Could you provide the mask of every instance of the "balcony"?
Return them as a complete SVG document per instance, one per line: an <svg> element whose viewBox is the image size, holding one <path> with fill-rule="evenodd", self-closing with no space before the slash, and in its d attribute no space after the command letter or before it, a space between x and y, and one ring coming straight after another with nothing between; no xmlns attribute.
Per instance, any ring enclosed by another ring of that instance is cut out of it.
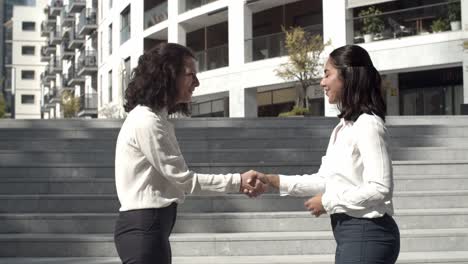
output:
<svg viewBox="0 0 468 264"><path fill-rule="evenodd" d="M46 62L50 61L51 56L50 55L50 54L46 52L47 46L43 46L42 48L41 46L41 62Z"/></svg>
<svg viewBox="0 0 468 264"><path fill-rule="evenodd" d="M47 86L51 83L49 82L55 80L56 76L56 75L51 72L50 72L48 68L47 67L43 73L41 73L41 81L43 85Z"/></svg>
<svg viewBox="0 0 468 264"><path fill-rule="evenodd" d="M71 13L80 13L86 6L86 0L69 0L68 3L68 12Z"/></svg>
<svg viewBox="0 0 468 264"><path fill-rule="evenodd" d="M77 29L76 27L72 27L73 30L70 31L70 39L68 43L69 46L67 47L70 49L75 49L79 48L83 46L85 42L85 37L82 35L77 34Z"/></svg>
<svg viewBox="0 0 468 264"><path fill-rule="evenodd" d="M44 37L49 37L51 30L52 32L53 27L48 25L47 25L46 21L43 21L41 24L41 36Z"/></svg>
<svg viewBox="0 0 468 264"><path fill-rule="evenodd" d="M97 64L97 55L95 51L82 51L78 59L77 72L78 76L82 76L96 74L98 69Z"/></svg>
<svg viewBox="0 0 468 264"><path fill-rule="evenodd" d="M5 37L5 41L11 42L12 41L13 35L12 28L10 27L5 27L5 32L4 30Z"/></svg>
<svg viewBox="0 0 468 264"><path fill-rule="evenodd" d="M228 49L228 44L223 45L211 48L201 51L197 52L194 54L198 64L198 68L200 72L219 68L228 66L228 60L229 56Z"/></svg>
<svg viewBox="0 0 468 264"><path fill-rule="evenodd" d="M60 85L60 93L62 94L63 91L73 91L74 89L74 87L68 83L70 79L69 80L68 74L64 74L61 79L62 79L62 81Z"/></svg>
<svg viewBox="0 0 468 264"><path fill-rule="evenodd" d="M51 27L55 27L57 23L57 21L55 17L48 16L45 20L44 22L46 26Z"/></svg>
<svg viewBox="0 0 468 264"><path fill-rule="evenodd" d="M186 12L188 11L202 6L216 1L217 0L185 0L185 8L182 8L181 13Z"/></svg>
<svg viewBox="0 0 468 264"><path fill-rule="evenodd" d="M62 33L60 28L56 28L56 29L50 32L49 43L51 45L57 45L61 43L63 39Z"/></svg>
<svg viewBox="0 0 468 264"><path fill-rule="evenodd" d="M69 13L64 7L61 12L61 20L62 26L67 27L72 27L75 21L75 17L73 13Z"/></svg>
<svg viewBox="0 0 468 264"><path fill-rule="evenodd" d="M445 31L456 31L461 30L460 15L460 1L454 1L452 2L445 2L395 10L389 9L382 5L378 5L362 8L358 8L354 9L355 17L353 20L354 28L354 43L359 43L377 41L437 33Z"/></svg>
<svg viewBox="0 0 468 264"><path fill-rule="evenodd" d="M145 11L144 16L144 29L146 29L150 27L168 19L168 5L167 1L165 1L161 3L148 10Z"/></svg>
<svg viewBox="0 0 468 264"><path fill-rule="evenodd" d="M47 104L52 105L56 103L60 103L61 102L60 95L58 92L58 87L54 86L50 88L49 92L45 94L44 99L44 103Z"/></svg>
<svg viewBox="0 0 468 264"><path fill-rule="evenodd" d="M59 16L63 8L63 1L61 0L52 0L50 5L48 11L49 16Z"/></svg>
<svg viewBox="0 0 468 264"><path fill-rule="evenodd" d="M46 45L44 50L46 55L48 55L55 54L56 52L56 46L54 45L48 45L47 47Z"/></svg>
<svg viewBox="0 0 468 264"><path fill-rule="evenodd" d="M77 26L77 31L79 35L88 35L92 32L97 29L96 10L97 9L87 8L81 11L79 19L79 22Z"/></svg>
<svg viewBox="0 0 468 264"><path fill-rule="evenodd" d="M78 114L79 117L88 116L95 116L97 115L98 101L98 97L97 93L84 93L86 94L80 96L80 110Z"/></svg>
<svg viewBox="0 0 468 264"><path fill-rule="evenodd" d="M68 60L72 59L75 55L75 50L69 48L69 40L64 40L61 45L61 56L62 60Z"/></svg>
<svg viewBox="0 0 468 264"><path fill-rule="evenodd" d="M71 67L69 67L67 75L67 86L71 87L77 85L84 84L85 82L85 78L77 75L74 64L73 63Z"/></svg>
<svg viewBox="0 0 468 264"><path fill-rule="evenodd" d="M48 71L54 74L61 73L62 73L62 64L60 60L53 60L49 62L48 67Z"/></svg>
<svg viewBox="0 0 468 264"><path fill-rule="evenodd" d="M285 46L285 34L286 33L282 32L277 33L255 37L255 38L245 40L245 61L249 62L261 60L278 57L284 56L288 55L287 50ZM312 25L302 28L307 32L312 35L322 35L323 27L320 23L316 25Z"/></svg>

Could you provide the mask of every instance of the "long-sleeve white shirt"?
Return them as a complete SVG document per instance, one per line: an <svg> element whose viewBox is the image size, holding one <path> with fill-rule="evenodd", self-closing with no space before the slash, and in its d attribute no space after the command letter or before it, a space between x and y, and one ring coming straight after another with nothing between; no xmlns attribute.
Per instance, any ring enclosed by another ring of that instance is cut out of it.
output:
<svg viewBox="0 0 468 264"><path fill-rule="evenodd" d="M241 180L240 174L199 174L189 170L181 153L175 134L173 124L168 121L166 109L155 113L148 107L139 105L129 113L119 133L116 146L115 167L115 175L117 194L121 205L120 211L149 208L163 208L174 202L183 203L186 194L203 194L239 192Z"/></svg>
<svg viewBox="0 0 468 264"><path fill-rule="evenodd" d="M392 197L393 193L393 182L392 163L387 144L387 131L383 120L376 115L362 114L355 122L342 120L333 130L327 150L319 170L316 174L308 175L298 175L292 176L280 175L280 195L312 196L323 192L322 203L328 214L345 213L353 217L372 218L380 217L386 214L393 215Z"/></svg>

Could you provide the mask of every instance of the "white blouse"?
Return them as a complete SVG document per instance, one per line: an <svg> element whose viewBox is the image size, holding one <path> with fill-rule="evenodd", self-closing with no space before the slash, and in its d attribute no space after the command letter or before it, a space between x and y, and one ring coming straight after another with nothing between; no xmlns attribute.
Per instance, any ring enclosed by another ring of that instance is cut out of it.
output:
<svg viewBox="0 0 468 264"><path fill-rule="evenodd" d="M323 192L322 203L328 214L345 213L353 217L374 218L382 216L386 213L393 216L392 196L393 192L393 182L392 163L387 142L387 130L383 120L375 115L363 114L354 122L342 119L332 132L328 147L319 170L316 174L308 175L298 175L292 176L280 175L280 195L312 196Z"/></svg>
<svg viewBox="0 0 468 264"><path fill-rule="evenodd" d="M120 211L149 208L159 208L166 207L174 202L183 203L186 194L205 194L239 192L241 180L240 174L199 174L189 170L182 155L176 138L173 124L169 122L167 118L168 114L165 110L155 113L148 107L139 105L129 113L119 133L116 146L115 165L115 180L118 197L121 205Z"/></svg>

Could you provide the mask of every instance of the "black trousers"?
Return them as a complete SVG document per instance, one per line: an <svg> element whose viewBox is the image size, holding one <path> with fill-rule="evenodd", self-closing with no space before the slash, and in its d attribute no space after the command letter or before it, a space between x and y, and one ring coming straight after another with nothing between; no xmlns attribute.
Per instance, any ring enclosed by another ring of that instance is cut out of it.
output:
<svg viewBox="0 0 468 264"><path fill-rule="evenodd" d="M147 209L143 209L120 212L115 228L114 239L117 251L120 258L124 264L171 264L172 260L171 247L170 248L169 238L176 220L177 210L177 205L174 203L169 206L164 208Z"/></svg>
<svg viewBox="0 0 468 264"><path fill-rule="evenodd" d="M386 214L383 217L371 219L361 218L356 218L343 214L333 214L331 217L333 232L337 245L335 260L335 264L349 263L372 264L391 264L395 263L398 257L400 249L400 236L398 227L393 218Z"/></svg>

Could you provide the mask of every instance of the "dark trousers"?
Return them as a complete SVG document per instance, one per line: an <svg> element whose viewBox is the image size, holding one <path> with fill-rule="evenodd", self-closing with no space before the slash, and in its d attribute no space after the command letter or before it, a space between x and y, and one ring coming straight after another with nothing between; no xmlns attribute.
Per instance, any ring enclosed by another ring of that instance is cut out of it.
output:
<svg viewBox="0 0 468 264"><path fill-rule="evenodd" d="M332 214L331 219L333 232L337 245L335 260L335 264L349 263L372 264L391 264L395 263L398 257L400 249L400 236L398 227L393 218L387 214L382 217L372 219L360 218L356 218L343 214Z"/></svg>
<svg viewBox="0 0 468 264"><path fill-rule="evenodd" d="M174 203L167 207L155 209L143 209L120 212L115 228L114 238L117 251L120 258L124 264L171 264L171 249L169 241L169 237L172 231L176 219L177 205Z"/></svg>

